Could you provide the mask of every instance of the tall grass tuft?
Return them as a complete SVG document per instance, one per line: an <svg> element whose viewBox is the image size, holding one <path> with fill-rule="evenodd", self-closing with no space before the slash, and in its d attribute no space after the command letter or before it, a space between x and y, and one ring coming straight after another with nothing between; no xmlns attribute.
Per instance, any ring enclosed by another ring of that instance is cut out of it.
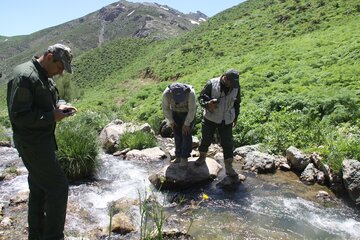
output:
<svg viewBox="0 0 360 240"><path fill-rule="evenodd" d="M61 165L69 180L80 180L92 177L96 171L99 165L99 161L98 157L99 149L97 137L96 133L92 127L83 123L80 114L79 116L75 116L71 119L66 119L60 123L56 133L58 146L57 157Z"/></svg>
<svg viewBox="0 0 360 240"><path fill-rule="evenodd" d="M152 133L140 131L137 131L133 132L129 132L125 133L121 136L120 143L119 145L120 149L130 148L131 149L137 149L139 150L147 148L155 147L157 144L156 138L155 137Z"/></svg>

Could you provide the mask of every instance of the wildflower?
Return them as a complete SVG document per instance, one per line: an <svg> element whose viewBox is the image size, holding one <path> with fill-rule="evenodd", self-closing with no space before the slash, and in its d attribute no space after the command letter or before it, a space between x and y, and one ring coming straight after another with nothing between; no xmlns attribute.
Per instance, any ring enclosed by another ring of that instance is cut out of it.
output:
<svg viewBox="0 0 360 240"><path fill-rule="evenodd" d="M208 200L209 199L208 194L207 196L204 192L202 195L202 200Z"/></svg>

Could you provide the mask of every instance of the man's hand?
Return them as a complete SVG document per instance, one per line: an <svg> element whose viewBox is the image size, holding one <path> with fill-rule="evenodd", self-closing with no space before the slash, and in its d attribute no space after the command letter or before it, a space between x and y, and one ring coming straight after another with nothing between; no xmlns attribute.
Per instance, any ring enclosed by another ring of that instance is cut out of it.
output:
<svg viewBox="0 0 360 240"><path fill-rule="evenodd" d="M190 126L183 125L182 128L182 134L185 135L189 135L190 133Z"/></svg>
<svg viewBox="0 0 360 240"><path fill-rule="evenodd" d="M234 121L232 125L233 129L236 125L237 123L237 121Z"/></svg>
<svg viewBox="0 0 360 240"><path fill-rule="evenodd" d="M211 100L207 102L207 110L211 112L213 112L218 106L218 100L216 99L211 99Z"/></svg>
<svg viewBox="0 0 360 240"><path fill-rule="evenodd" d="M71 116L78 111L77 110L75 107L64 105L60 105L58 108L53 111L55 120L56 122L61 120L66 117Z"/></svg>

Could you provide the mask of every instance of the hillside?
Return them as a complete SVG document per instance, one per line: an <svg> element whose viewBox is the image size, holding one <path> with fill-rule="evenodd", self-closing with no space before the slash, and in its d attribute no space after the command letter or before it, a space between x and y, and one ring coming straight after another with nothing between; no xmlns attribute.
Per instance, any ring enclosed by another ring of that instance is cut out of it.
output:
<svg viewBox="0 0 360 240"><path fill-rule="evenodd" d="M272 152L281 153L291 145L310 151L320 151L329 162L343 157L360 158L360 140L356 134L360 126L360 88L358 83L360 47L360 32L358 26L360 7L357 1L331 0L327 1L317 0L250 0L214 16L205 23L178 38L156 41L146 39L136 40L122 39L110 42L94 50L86 52L75 58L76 71L75 75L66 75L57 81L61 87L69 80L76 83L73 103L80 111L93 110L106 115L111 119L116 117L129 121L149 122L156 128L163 117L161 110L161 94L165 87L174 80L192 84L198 94L208 79L220 75L226 69L233 67L241 72L242 97L241 116L235 129L234 139L237 146L262 142L266 144ZM199 106L196 133L199 134L201 110ZM338 170L339 162L331 162Z"/></svg>
<svg viewBox="0 0 360 240"><path fill-rule="evenodd" d="M31 56L42 53L44 47L59 42L63 42L71 46L76 56L85 51L95 48L118 38L127 37L159 39L165 39L173 37L183 33L191 29L208 18L200 12L189 14L185 14L169 7L153 3L134 3L121 0L83 17L49 28L28 35L12 37L0 37L0 68L3 73L5 80L13 67L20 62L26 61Z"/></svg>

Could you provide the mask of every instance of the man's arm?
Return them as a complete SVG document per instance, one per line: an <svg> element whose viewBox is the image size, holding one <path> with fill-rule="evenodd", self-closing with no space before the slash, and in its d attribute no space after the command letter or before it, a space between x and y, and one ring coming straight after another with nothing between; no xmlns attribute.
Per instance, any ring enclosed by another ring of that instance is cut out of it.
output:
<svg viewBox="0 0 360 240"><path fill-rule="evenodd" d="M12 121L16 124L24 126L33 126L35 127L40 126L47 125L55 121L53 110L46 112L39 109L33 107L33 99L31 81L27 77L21 76L16 76L12 81L8 83L8 97L7 95L8 101L9 114Z"/></svg>
<svg viewBox="0 0 360 240"><path fill-rule="evenodd" d="M167 120L169 124L173 124L174 122L173 116L172 115L172 111L170 107L170 103L168 99L169 89L170 88L166 88L164 92L163 91L162 102L162 108L164 115Z"/></svg>
<svg viewBox="0 0 360 240"><path fill-rule="evenodd" d="M206 85L204 87L200 93L199 98L198 97L199 102L202 107L206 108L208 103L212 98L211 97L212 88L212 84L209 80Z"/></svg>
<svg viewBox="0 0 360 240"><path fill-rule="evenodd" d="M191 122L194 120L196 112L196 103L195 92L193 88L192 87L190 93L189 91L188 102L188 113L184 122L184 125L189 126L190 126Z"/></svg>
<svg viewBox="0 0 360 240"><path fill-rule="evenodd" d="M241 96L240 85L238 91L236 98L235 103L234 101L235 117L234 121L236 124L239 114L240 114L240 110Z"/></svg>

